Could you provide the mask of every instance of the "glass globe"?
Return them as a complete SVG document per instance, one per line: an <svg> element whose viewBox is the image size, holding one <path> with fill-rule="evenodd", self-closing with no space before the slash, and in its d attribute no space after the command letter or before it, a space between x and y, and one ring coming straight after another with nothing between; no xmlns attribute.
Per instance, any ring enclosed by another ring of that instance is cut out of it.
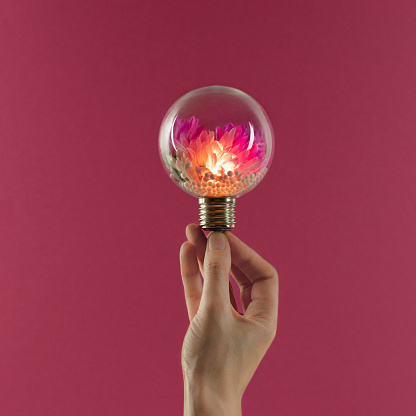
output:
<svg viewBox="0 0 416 416"><path fill-rule="evenodd" d="M274 138L273 131L269 118L259 103L246 93L234 88L223 86L210 86L191 91L177 100L167 112L161 124L159 136L159 148L162 161L169 176L180 188L199 199L201 210L201 227L209 230L228 230L234 227L234 209L235 199L256 187L266 174L272 160L274 149Z"/></svg>

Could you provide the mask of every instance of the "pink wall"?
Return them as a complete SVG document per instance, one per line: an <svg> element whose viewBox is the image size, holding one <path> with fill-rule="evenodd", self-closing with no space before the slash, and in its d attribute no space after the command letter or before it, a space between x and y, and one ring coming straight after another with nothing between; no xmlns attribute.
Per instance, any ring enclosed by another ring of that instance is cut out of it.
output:
<svg viewBox="0 0 416 416"><path fill-rule="evenodd" d="M243 403L244 415L331 416L416 415L415 303L416 201L416 34L414 1L242 1L225 2L2 0L0 8L0 415L10 416L99 416L180 415L183 399L180 348L188 324L177 255L187 223L197 221L197 200L178 190L167 178L157 154L157 135L162 116L175 99L191 89L213 84L228 85L247 91L263 105L274 124L277 141L274 166L257 189L237 201L237 226L235 233L275 265L280 275L280 317L277 337L248 388Z"/></svg>

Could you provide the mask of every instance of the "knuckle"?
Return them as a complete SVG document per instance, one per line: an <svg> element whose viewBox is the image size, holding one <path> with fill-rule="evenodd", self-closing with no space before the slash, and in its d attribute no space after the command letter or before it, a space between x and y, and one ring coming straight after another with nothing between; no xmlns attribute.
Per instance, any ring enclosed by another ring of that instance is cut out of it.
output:
<svg viewBox="0 0 416 416"><path fill-rule="evenodd" d="M278 288L279 281L278 276L278 274L276 270L271 264L267 274L267 278L272 282L274 287Z"/></svg>
<svg viewBox="0 0 416 416"><path fill-rule="evenodd" d="M225 261L221 260L213 260L204 265L204 270L207 274L215 276L220 275L222 275L228 271L228 265Z"/></svg>
<svg viewBox="0 0 416 416"><path fill-rule="evenodd" d="M201 297L201 295L196 293L190 293L192 294L187 293L189 294L185 294L185 300L189 303L191 304L196 302L200 301Z"/></svg>
<svg viewBox="0 0 416 416"><path fill-rule="evenodd" d="M186 269L181 271L182 280L185 281L193 278L198 274L197 271L193 270L190 270Z"/></svg>
<svg viewBox="0 0 416 416"><path fill-rule="evenodd" d="M276 269L270 264L268 264L268 273L267 273L269 277L273 279L278 280L278 274Z"/></svg>

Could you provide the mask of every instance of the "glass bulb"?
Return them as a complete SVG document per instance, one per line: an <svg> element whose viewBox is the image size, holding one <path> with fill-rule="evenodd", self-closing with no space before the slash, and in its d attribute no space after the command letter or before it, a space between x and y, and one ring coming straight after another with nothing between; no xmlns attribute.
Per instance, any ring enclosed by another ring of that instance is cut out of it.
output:
<svg viewBox="0 0 416 416"><path fill-rule="evenodd" d="M274 138L273 131L269 118L259 103L246 93L234 88L223 86L210 86L191 91L177 100L167 112L161 124L159 136L159 149L162 161L171 179L183 190L199 199L200 207L200 224L203 229L218 231L231 230L234 225L234 211L235 199L256 187L266 174L272 160L274 149Z"/></svg>

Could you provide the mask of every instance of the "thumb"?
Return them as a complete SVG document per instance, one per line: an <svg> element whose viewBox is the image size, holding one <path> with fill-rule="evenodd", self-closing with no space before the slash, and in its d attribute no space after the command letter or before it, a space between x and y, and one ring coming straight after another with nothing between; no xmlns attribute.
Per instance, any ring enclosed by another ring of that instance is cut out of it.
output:
<svg viewBox="0 0 416 416"><path fill-rule="evenodd" d="M228 240L224 233L220 232L213 232L208 236L208 240L206 246L206 251L204 259L203 272L204 281L203 290L201 301L210 303L225 302L230 303L229 286L229 278L231 266L231 255Z"/></svg>

